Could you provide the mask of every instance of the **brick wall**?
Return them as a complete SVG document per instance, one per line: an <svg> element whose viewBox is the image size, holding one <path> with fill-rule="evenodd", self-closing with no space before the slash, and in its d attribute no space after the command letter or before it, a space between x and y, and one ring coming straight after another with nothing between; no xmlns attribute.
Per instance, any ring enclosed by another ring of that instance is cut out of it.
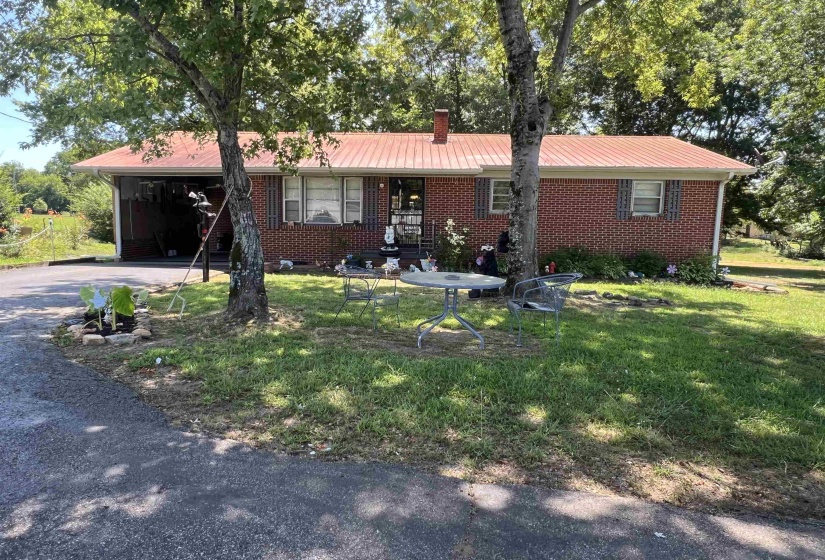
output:
<svg viewBox="0 0 825 560"><path fill-rule="evenodd" d="M683 181L679 220L669 221L662 217L633 217L628 220L616 220L617 180L581 179L542 179L540 187L538 248L541 255L558 248L577 246L628 256L644 249L655 250L674 262L712 249L712 245L718 188L719 183L714 181Z"/></svg>
<svg viewBox="0 0 825 560"><path fill-rule="evenodd" d="M489 243L495 246L500 233L508 229L508 215L491 214L485 219L475 219L474 213L475 179L471 177L427 177L425 181L425 207L424 218L426 227L431 228L431 222L435 222L437 234L442 231L448 219L452 219L458 227L467 227L470 231L469 243L474 250L478 250L483 244Z"/></svg>
<svg viewBox="0 0 825 560"><path fill-rule="evenodd" d="M121 258L125 260L136 260L161 257L162 255L155 239L123 239L122 243Z"/></svg>
<svg viewBox="0 0 825 560"><path fill-rule="evenodd" d="M644 249L656 250L670 260L677 261L699 253L711 251L718 189L717 181L683 181L680 219L671 222L662 217L637 217L626 220L616 220L617 179L542 179L540 184L538 245L540 255L564 247L583 246L596 251L611 252L627 256ZM376 249L383 244L383 230L369 231L363 226L282 225L273 229L266 228L264 176L253 176L253 202L267 260L274 261L280 258L311 261L335 258L343 252L358 253L366 249ZM437 230L442 230L447 219L453 219L458 226L470 228L470 244L475 250L485 243L495 244L499 234L508 228L508 216L492 214L482 220L474 218L474 177L426 177L425 182L425 227L430 228L434 221ZM379 223L386 224L388 220L388 179L382 176L379 197ZM332 248L336 237L345 238L349 243L345 251Z"/></svg>
<svg viewBox="0 0 825 560"><path fill-rule="evenodd" d="M261 231L262 244L266 261L275 262L282 259L307 261L311 263L315 261L339 259L342 254L352 253L356 254L368 249L378 249L383 245L384 229L370 231L363 225L312 225L296 224L292 226L282 222L277 228L266 228L266 189L264 176L252 176L253 202L257 222ZM379 177L379 203L378 207L379 224L388 224L388 177ZM346 240L347 246L342 250L338 244L340 240Z"/></svg>
<svg viewBox="0 0 825 560"><path fill-rule="evenodd" d="M231 220L231 216L228 206L223 211L214 224L210 238L210 247L212 251L217 250L218 242L225 233L233 231ZM212 204L210 211L216 214L223 203L225 196L225 191L221 188L213 188L206 191L208 201ZM228 247L223 250L229 250Z"/></svg>

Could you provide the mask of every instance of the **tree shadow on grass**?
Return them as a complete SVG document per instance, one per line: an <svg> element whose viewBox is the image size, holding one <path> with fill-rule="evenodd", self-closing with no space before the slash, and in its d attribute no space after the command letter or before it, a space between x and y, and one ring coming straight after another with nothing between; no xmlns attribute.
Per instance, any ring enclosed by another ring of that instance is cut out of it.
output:
<svg viewBox="0 0 825 560"><path fill-rule="evenodd" d="M211 338L172 360L203 385L203 391L216 401L236 404L221 410L214 424L247 433L251 440L272 439L284 443L283 450L302 453L330 437L335 443L334 457L402 461L435 468L460 464L470 476L484 476L491 464L509 463L528 481L533 480L556 487L572 487L586 479L596 487L657 499L691 505L823 518L825 496L814 472L822 466L825 411L822 406L824 356L816 351L818 339L789 330L741 321L741 309L736 303L710 314L699 306L684 304L677 314L667 310L643 311L622 318L575 309L566 311L561 345L551 343L538 325L527 325L532 347L525 353L508 352L505 342L477 356L463 348L472 338L451 343L448 335L431 341L436 351L417 354L410 329L393 329L399 346L410 346L410 352L364 343L388 335L358 328L356 316L343 321L339 330L327 326L326 336L313 338L310 325L328 321L332 294L309 299L316 305L313 317L304 327L273 332L256 332L237 338ZM264 417L248 411L256 408L265 412Z"/></svg>
<svg viewBox="0 0 825 560"><path fill-rule="evenodd" d="M287 310L303 317L297 326L226 333L217 315L213 325L198 315L218 301L226 285L200 286L189 316L177 327L199 335L187 347L166 348L161 340L134 362L135 368L150 366L157 355L169 358L171 367L199 384L196 392L180 413L183 421L196 417L209 429L294 453L307 453L331 437L335 447L330 457L409 462L432 469L455 467L468 476L511 481L499 466L512 466L513 480L534 481L553 487L590 487L677 503L823 518L823 491L816 478L822 467L825 412L819 399L825 392L820 372L825 368L820 339L772 323L742 320L748 305L735 301L693 302L676 288L664 288L677 307L613 314L572 307L564 312L561 343L557 346L536 321L526 323L528 350L513 352L506 334L507 315L498 301L462 302L462 312L502 341L479 353L469 335L452 342L449 332L432 339L433 352L417 353L412 327L420 319L442 310L439 293L415 288L403 291L403 327L398 330L386 316L381 326L391 334L371 332L369 320L347 311L333 324L334 311L342 300L339 279L307 276L299 282L274 285L270 292L271 302L289 302ZM387 337L406 350L367 344ZM329 336L312 336L322 328Z"/></svg>
<svg viewBox="0 0 825 560"><path fill-rule="evenodd" d="M794 287L817 292L825 292L825 270L766 267L736 266L730 266L731 272L734 276L751 277L769 282L774 282L781 285Z"/></svg>

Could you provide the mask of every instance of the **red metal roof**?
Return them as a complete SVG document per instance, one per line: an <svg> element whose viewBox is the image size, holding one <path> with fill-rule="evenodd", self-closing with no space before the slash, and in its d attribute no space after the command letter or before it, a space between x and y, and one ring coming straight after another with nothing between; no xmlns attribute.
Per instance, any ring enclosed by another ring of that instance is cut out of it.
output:
<svg viewBox="0 0 825 560"><path fill-rule="evenodd" d="M510 168L510 136L502 134L450 134L447 144L433 143L431 133L333 133L339 146L329 148L327 154L331 171L337 173L353 172L478 174L484 171ZM584 136L565 135L544 137L539 161L542 171L562 170L567 171L634 170L642 171L731 172L739 174L753 173L755 169L738 161L669 136ZM198 173L221 174L219 151L215 142L200 144L187 133L175 133L170 140L171 155L143 162L143 154L123 147L75 164L74 170L121 174ZM273 156L267 152L245 161L249 172L277 172ZM317 169L321 166L316 159L305 159L298 164L299 171ZM240 133L241 144L255 138L254 133Z"/></svg>

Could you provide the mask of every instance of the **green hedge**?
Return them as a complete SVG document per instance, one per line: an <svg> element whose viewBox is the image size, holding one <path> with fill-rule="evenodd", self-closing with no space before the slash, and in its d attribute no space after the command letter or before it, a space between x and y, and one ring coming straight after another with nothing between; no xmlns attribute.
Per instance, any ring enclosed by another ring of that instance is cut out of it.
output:
<svg viewBox="0 0 825 560"><path fill-rule="evenodd" d="M552 262L556 263L555 272L560 273L578 272L587 277L595 277L613 280L626 277L629 271L642 274L649 279L663 274L670 263L661 255L653 251L645 250L628 259L624 259L615 254L594 252L582 247L572 247L557 250L542 257L539 262L542 274L544 274L547 266ZM714 266L714 259L709 255L699 255L678 263L671 263L677 265L676 278L686 283L709 284L719 278Z"/></svg>

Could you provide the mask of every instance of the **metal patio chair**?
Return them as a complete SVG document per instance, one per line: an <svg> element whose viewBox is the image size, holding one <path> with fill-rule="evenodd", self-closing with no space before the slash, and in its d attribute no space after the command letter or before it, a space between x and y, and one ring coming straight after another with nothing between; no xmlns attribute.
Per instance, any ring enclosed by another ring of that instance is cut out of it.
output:
<svg viewBox="0 0 825 560"><path fill-rule="evenodd" d="M339 307L333 320L337 318L347 303L353 301L362 301L366 303L357 317L361 318L368 307L372 306L373 331L377 330L377 323L376 308L381 307L395 307L398 326L400 327L400 313L399 309L400 297L397 291L397 275L387 275L373 269L347 266L340 274L343 279L344 300ZM377 293L378 285L382 279L392 280L394 285L392 293L384 294Z"/></svg>
<svg viewBox="0 0 825 560"><path fill-rule="evenodd" d="M556 321L556 342L560 340L560 314L568 295L570 287L583 276L579 273L570 273L568 274L554 274L522 281L515 284L512 299L508 300L507 307L511 314L510 325L511 334L513 329L513 316L518 322L518 333L517 346L522 347L522 312L538 312L543 314L545 330L547 323L547 314L554 313Z"/></svg>

